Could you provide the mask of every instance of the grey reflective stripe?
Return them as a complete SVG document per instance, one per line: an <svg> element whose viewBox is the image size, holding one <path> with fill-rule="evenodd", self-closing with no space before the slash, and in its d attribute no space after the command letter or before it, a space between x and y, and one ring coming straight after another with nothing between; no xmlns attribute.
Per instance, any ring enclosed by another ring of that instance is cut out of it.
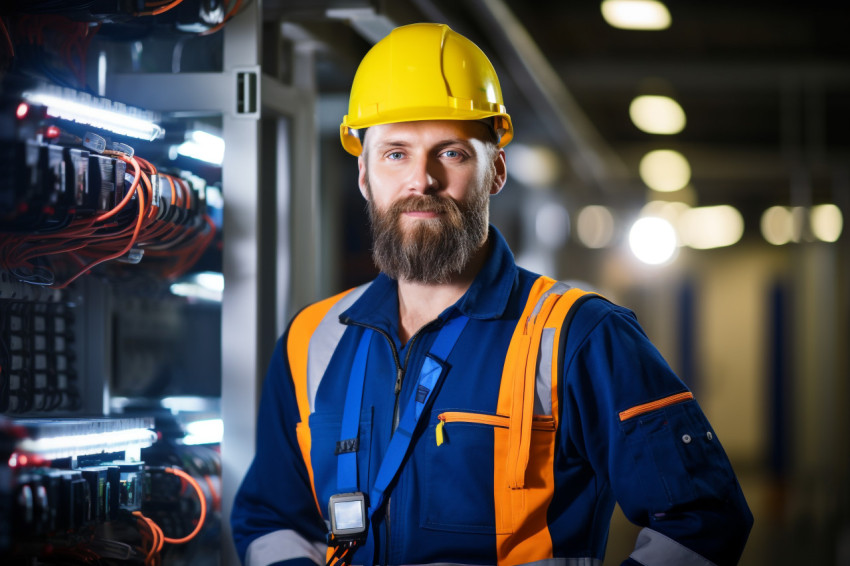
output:
<svg viewBox="0 0 850 566"><path fill-rule="evenodd" d="M629 557L646 566L716 566L712 562L678 542L661 533L648 528L643 528L638 535L634 551Z"/></svg>
<svg viewBox="0 0 850 566"><path fill-rule="evenodd" d="M256 539L249 544L244 562L244 566L264 566L285 560L301 558L307 558L320 565L325 564L326 560L327 544L318 542L312 543L305 539L294 530L279 530L264 535Z"/></svg>
<svg viewBox="0 0 850 566"><path fill-rule="evenodd" d="M307 372L307 389L310 412L314 412L314 399L320 383L338 343L347 327L339 321L339 315L355 302L363 293L370 284L365 284L356 288L334 304L320 323L310 340L308 349Z"/></svg>
<svg viewBox="0 0 850 566"><path fill-rule="evenodd" d="M562 281L556 281L550 288L540 296L531 313L529 318L534 318L539 312L545 299L552 294L563 294L572 287L568 284Z"/></svg>
<svg viewBox="0 0 850 566"><path fill-rule="evenodd" d="M536 393L534 401L534 414L552 416L552 358L554 347L555 329L547 328L542 331L540 349L538 353L536 381Z"/></svg>
<svg viewBox="0 0 850 566"><path fill-rule="evenodd" d="M603 561L599 559L587 557L581 558L554 558L526 563L519 566L601 566ZM404 566L469 566L469 565L458 563L430 563L426 564L406 565Z"/></svg>
<svg viewBox="0 0 850 566"><path fill-rule="evenodd" d="M552 357L555 346L554 341L555 329L544 329L541 338L541 342L537 362L535 396L533 414L552 416ZM534 319L540 311L546 298L553 294L561 295L572 287L568 284L558 280L544 294L540 296L528 319Z"/></svg>

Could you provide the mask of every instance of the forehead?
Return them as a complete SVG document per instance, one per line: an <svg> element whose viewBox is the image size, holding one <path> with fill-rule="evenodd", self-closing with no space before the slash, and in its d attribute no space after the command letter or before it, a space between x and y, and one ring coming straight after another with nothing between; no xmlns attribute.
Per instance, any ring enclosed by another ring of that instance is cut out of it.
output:
<svg viewBox="0 0 850 566"><path fill-rule="evenodd" d="M365 146L373 146L381 144L417 144L438 144L450 141L469 141L473 140L486 141L488 137L488 127L481 122L461 120L429 120L425 121L402 122L380 125L371 127L367 130L364 142Z"/></svg>

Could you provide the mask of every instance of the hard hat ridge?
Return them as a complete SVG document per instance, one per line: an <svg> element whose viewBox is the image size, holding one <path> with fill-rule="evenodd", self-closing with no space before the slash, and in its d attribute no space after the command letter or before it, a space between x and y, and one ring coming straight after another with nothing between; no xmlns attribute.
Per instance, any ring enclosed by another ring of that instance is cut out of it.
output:
<svg viewBox="0 0 850 566"><path fill-rule="evenodd" d="M494 128L500 135L499 147L506 145L513 136L512 124L503 103L501 89L494 68L483 52L472 42L443 24L420 23L398 27L372 47L363 59L355 75L351 90L348 113L343 119L340 129L342 145L350 154L359 155L363 148L355 130L382 124L408 121L453 119L460 120L478 120L489 118L494 119Z"/></svg>

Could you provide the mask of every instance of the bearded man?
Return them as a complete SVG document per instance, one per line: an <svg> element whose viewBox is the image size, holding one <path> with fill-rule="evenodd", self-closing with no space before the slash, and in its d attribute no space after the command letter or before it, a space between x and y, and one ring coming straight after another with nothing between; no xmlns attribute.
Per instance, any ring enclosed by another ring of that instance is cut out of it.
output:
<svg viewBox="0 0 850 566"><path fill-rule="evenodd" d="M373 258L382 273L373 281L310 306L297 315L278 344L264 384L255 458L238 492L231 520L237 549L244 564L527 564L601 566L614 502L642 529L633 552L623 563L648 565L735 564L740 557L753 520L726 455L695 399L654 348L628 310L517 266L503 237L488 223L489 200L506 182L505 146L514 133L493 68L478 47L441 24L417 24L396 29L366 55L355 77L349 109L341 127L342 146L358 158L358 184L368 206L374 241Z"/></svg>

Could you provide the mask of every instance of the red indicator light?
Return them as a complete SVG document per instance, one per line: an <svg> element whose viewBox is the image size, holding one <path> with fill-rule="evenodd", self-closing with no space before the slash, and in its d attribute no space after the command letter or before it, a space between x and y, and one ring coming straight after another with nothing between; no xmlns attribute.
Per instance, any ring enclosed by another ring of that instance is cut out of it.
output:
<svg viewBox="0 0 850 566"><path fill-rule="evenodd" d="M48 126L44 134L46 138L58 138L61 132L60 129L56 126Z"/></svg>
<svg viewBox="0 0 850 566"><path fill-rule="evenodd" d="M18 106L16 110L16 117L19 119L23 119L28 113L29 109L29 105L25 102L21 102Z"/></svg>
<svg viewBox="0 0 850 566"><path fill-rule="evenodd" d="M10 457L8 463L9 467L13 468L26 466L28 464L29 460L26 454L23 454L15 452Z"/></svg>

